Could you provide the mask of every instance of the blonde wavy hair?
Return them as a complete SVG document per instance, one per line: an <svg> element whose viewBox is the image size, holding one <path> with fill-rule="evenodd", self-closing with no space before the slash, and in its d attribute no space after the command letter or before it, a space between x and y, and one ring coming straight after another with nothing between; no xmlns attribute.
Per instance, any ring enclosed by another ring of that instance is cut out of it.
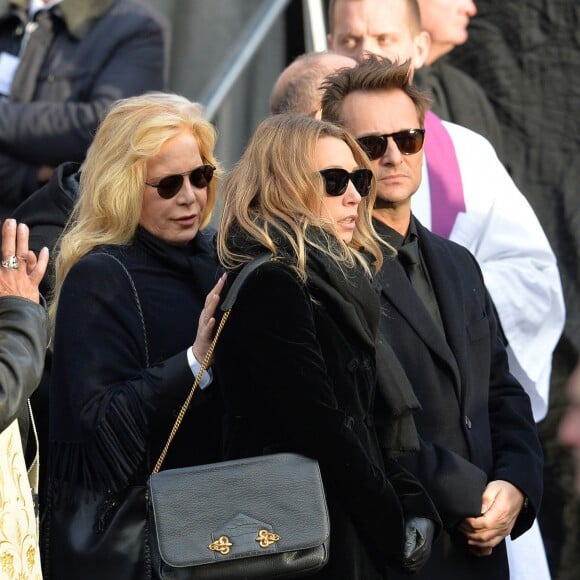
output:
<svg viewBox="0 0 580 580"><path fill-rule="evenodd" d="M97 246L105 244L114 245L123 245L130 242L138 226L142 207L148 160L157 155L164 144L185 128L191 131L197 142L203 162L218 166L213 153L216 140L215 127L201 116L202 110L200 106L179 95L160 92L153 92L116 101L99 126L81 169L79 195L59 243L59 252L55 263L56 277L55 289L50 310L52 320L54 321L59 296L64 279L75 263ZM215 175L208 187L206 205L200 224L200 229L208 225L216 201L218 181Z"/></svg>
<svg viewBox="0 0 580 580"><path fill-rule="evenodd" d="M383 258L379 244L384 244L372 227L372 211L376 195L374 179L369 196L362 198L358 211L359 215L351 243L347 244L340 240L334 222L318 216L321 202L326 195L323 179L315 167L315 148L319 138L332 137L347 143L359 168L371 169L370 162L355 140L341 127L305 116L282 114L267 118L258 126L243 155L226 180L223 191L223 206L217 238L218 257L225 268L236 268L255 257L251 252L237 247L236 239L240 234L272 252L275 257L279 255L279 241L293 252L296 261L295 265L302 278L306 280L306 245L314 246L334 259L343 267L352 267L357 261L370 276L381 267ZM309 226L317 226L329 235L324 244ZM371 256L371 265L363 251Z"/></svg>

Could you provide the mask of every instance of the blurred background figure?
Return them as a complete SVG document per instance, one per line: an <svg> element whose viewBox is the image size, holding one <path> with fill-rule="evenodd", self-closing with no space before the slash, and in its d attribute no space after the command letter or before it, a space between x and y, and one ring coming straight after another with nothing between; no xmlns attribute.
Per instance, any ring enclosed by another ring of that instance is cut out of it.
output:
<svg viewBox="0 0 580 580"><path fill-rule="evenodd" d="M149 90L161 90L166 86L169 42L166 20L140 0L13 0L8 3L2 1L0 21L0 217L6 217L23 200L49 179L55 167L64 161L82 161L98 124L113 101Z"/></svg>
<svg viewBox="0 0 580 580"><path fill-rule="evenodd" d="M573 454L575 465L575 485L574 487L576 495L580 496L580 364L578 364L569 378L567 386L567 391L569 400L568 407L559 425L558 436L560 443L570 448Z"/></svg>

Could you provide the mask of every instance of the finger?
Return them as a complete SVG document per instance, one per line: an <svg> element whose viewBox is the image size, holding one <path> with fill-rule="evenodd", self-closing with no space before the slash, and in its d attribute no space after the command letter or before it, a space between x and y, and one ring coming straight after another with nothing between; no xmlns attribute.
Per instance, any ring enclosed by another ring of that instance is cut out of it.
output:
<svg viewBox="0 0 580 580"><path fill-rule="evenodd" d="M220 299L219 294L213 294L212 296L208 296L207 301L203 314L206 324L210 322L210 321L214 315L219 303Z"/></svg>
<svg viewBox="0 0 580 580"><path fill-rule="evenodd" d="M467 518L460 523L458 527L464 533L473 533L486 528L487 524L487 519L483 516L476 518Z"/></svg>
<svg viewBox="0 0 580 580"><path fill-rule="evenodd" d="M491 529L480 534L476 535L469 536L467 540L468 545L486 547L494 546L501 541L502 541L505 536L501 530L495 529Z"/></svg>
<svg viewBox="0 0 580 580"><path fill-rule="evenodd" d="M16 250L15 254L19 260L24 261L26 260L28 253L29 233L29 229L27 225L23 223L19 223L17 227L16 238Z"/></svg>
<svg viewBox="0 0 580 580"><path fill-rule="evenodd" d="M12 219L6 219L3 224L2 229L2 259L5 259L11 256L15 255L16 247L16 220Z"/></svg>
<svg viewBox="0 0 580 580"><path fill-rule="evenodd" d="M27 274L30 275L34 270L36 266L37 262L37 258L35 254L32 250L29 250L27 255L26 258L26 266Z"/></svg>
<svg viewBox="0 0 580 580"><path fill-rule="evenodd" d="M206 306L210 300L216 296L217 296L218 300L220 296L226 281L226 274L223 274L218 281L210 291L206 297Z"/></svg>
<svg viewBox="0 0 580 580"><path fill-rule="evenodd" d="M479 542L468 542L468 546L478 549L483 549L485 550L493 548L497 545L503 540L503 536L494 536L494 537L484 542L483 541Z"/></svg>
<svg viewBox="0 0 580 580"><path fill-rule="evenodd" d="M33 283L38 286L43 278L47 268L49 259L49 251L47 247L45 247L40 251L36 265L34 269L30 274L30 278Z"/></svg>
<svg viewBox="0 0 580 580"><path fill-rule="evenodd" d="M218 294L220 294L224 287L227 279L227 274L225 273L223 274L222 274L220 278L214 287L214 291Z"/></svg>

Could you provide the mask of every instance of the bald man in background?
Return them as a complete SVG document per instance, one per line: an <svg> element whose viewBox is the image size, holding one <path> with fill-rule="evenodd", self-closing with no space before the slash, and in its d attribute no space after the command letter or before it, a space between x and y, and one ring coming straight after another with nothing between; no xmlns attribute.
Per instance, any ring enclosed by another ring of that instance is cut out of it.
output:
<svg viewBox="0 0 580 580"><path fill-rule="evenodd" d="M272 114L284 113L305 115L320 119L320 107L322 94L321 85L326 76L344 67L351 67L356 65L356 60L344 55L340 55L330 51L323 51L319 52L306 53L299 56L289 65L284 69L278 78L272 90L270 101L270 107Z"/></svg>

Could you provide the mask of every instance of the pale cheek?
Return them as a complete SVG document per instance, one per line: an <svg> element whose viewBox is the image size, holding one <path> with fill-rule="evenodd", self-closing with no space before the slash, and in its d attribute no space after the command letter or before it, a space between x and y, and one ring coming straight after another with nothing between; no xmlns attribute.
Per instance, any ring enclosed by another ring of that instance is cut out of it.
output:
<svg viewBox="0 0 580 580"><path fill-rule="evenodd" d="M207 203L207 194L203 195L199 195L198 201L200 209L200 218L202 217L205 212L205 210Z"/></svg>
<svg viewBox="0 0 580 580"><path fill-rule="evenodd" d="M327 198L323 206L323 211L322 216L327 218L335 222L337 221L337 217L340 213L340 204L337 200L342 199L342 195L340 198Z"/></svg>
<svg viewBox="0 0 580 580"><path fill-rule="evenodd" d="M171 225L168 219L169 209L167 205L167 200L151 200L146 200L146 201L141 213L140 224L146 229L152 233L159 232L166 229Z"/></svg>

